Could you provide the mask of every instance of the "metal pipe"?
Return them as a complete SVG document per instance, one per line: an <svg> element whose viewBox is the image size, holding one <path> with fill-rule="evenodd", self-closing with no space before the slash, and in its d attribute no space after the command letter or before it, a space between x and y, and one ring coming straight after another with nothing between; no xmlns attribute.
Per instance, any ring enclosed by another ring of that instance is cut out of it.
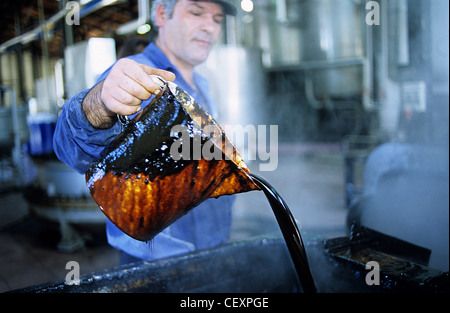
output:
<svg viewBox="0 0 450 313"><path fill-rule="evenodd" d="M304 86L305 90L305 95L309 104L314 108L317 109L322 109L324 106L322 101L317 100L314 94L314 87L312 74L312 70L307 70L305 73L305 82Z"/></svg>
<svg viewBox="0 0 450 313"><path fill-rule="evenodd" d="M4 53L9 48L18 44L26 44L37 39L44 28L46 29L59 20L65 16L69 11L65 9L60 11L47 20L43 25L41 25L30 31L7 41L0 46L0 53Z"/></svg>
<svg viewBox="0 0 450 313"><path fill-rule="evenodd" d="M399 0L397 9L398 19L398 23L397 27L398 35L397 48L398 46L397 64L400 66L405 66L409 65L409 42L408 35L409 37L408 16L408 5L407 0Z"/></svg>
<svg viewBox="0 0 450 313"><path fill-rule="evenodd" d="M121 26L117 28L116 33L119 35L125 35L136 31L138 27L148 22L150 18L150 1L146 0L138 0L138 19L132 21Z"/></svg>
<svg viewBox="0 0 450 313"><path fill-rule="evenodd" d="M366 60L364 57L350 57L346 58L331 60L305 61L300 62L298 65L293 65L279 66L268 69L268 71L272 71L291 70L291 71L306 70L323 69L344 67L358 65L363 65Z"/></svg>
<svg viewBox="0 0 450 313"><path fill-rule="evenodd" d="M42 28L41 45L42 54L43 60L43 77L45 78L49 78L51 74L48 48L48 42L49 40L48 35L48 31L46 31L44 27L45 23L43 0L39 0L38 2L38 6L39 22ZM51 92L52 91L48 82L47 81L45 85L47 90L48 91L46 91L49 98L50 98Z"/></svg>
<svg viewBox="0 0 450 313"><path fill-rule="evenodd" d="M288 22L287 11L287 5L286 0L280 0L276 1L276 17L277 21L281 23L285 23Z"/></svg>
<svg viewBox="0 0 450 313"><path fill-rule="evenodd" d="M18 44L27 44L35 40L39 39L39 37L44 30L48 31L55 26L57 22L63 18L70 12L70 8L65 7L47 20L37 27L30 31L19 36L13 38L7 41L0 45L0 54L6 52L8 48L10 48ZM92 0L82 7L79 12L80 18L85 16L103 7L116 3L123 2L120 0Z"/></svg>
<svg viewBox="0 0 450 313"><path fill-rule="evenodd" d="M15 90L13 86L9 86L5 85L6 86L0 86L0 91L9 91L11 100L11 111L12 125L14 137L14 146L12 152L12 157L13 163L16 169L18 174L16 178L16 186L22 187L23 180L23 176L22 161L20 139L19 126L19 122L17 106Z"/></svg>

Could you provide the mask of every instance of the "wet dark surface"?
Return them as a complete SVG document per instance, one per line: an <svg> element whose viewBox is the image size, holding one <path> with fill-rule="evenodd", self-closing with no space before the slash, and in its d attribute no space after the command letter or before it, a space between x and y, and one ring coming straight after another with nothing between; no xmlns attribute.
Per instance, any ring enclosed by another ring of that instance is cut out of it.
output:
<svg viewBox="0 0 450 313"><path fill-rule="evenodd" d="M62 280L12 291L15 292L54 293L89 292L253 292L271 292L294 293L303 291L287 247L283 238L274 235L255 237L212 249L205 250L181 256L150 262L143 261L88 274L81 277L80 285L68 285ZM311 240L307 234L305 241L305 247L315 284L319 293L449 293L449 274L438 271L397 256L393 256L370 247L369 241L346 237L331 238L325 241ZM373 285L367 283L366 276L370 274L366 266L367 261L378 261L380 266L380 283ZM372 234L370 240L381 241L386 237ZM406 242L402 249L413 248Z"/></svg>
<svg viewBox="0 0 450 313"><path fill-rule="evenodd" d="M271 238L260 238L238 242L220 247L186 255L152 262L139 262L87 275L81 277L79 285L68 285L63 281L36 286L14 291L17 292L50 293L91 292L95 293L102 292L295 292L300 289L290 259L289 254L282 239L273 237Z"/></svg>

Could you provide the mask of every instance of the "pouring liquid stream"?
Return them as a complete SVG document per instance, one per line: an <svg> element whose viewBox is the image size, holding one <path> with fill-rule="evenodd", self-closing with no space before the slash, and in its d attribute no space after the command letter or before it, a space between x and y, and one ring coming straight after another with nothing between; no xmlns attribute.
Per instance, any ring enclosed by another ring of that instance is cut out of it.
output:
<svg viewBox="0 0 450 313"><path fill-rule="evenodd" d="M293 262L300 282L305 293L315 293L317 292L310 269L301 235L294 218L290 210L285 202L278 193L267 181L256 175L251 173L249 174L254 181L262 190L266 196L271 206L280 228L291 256Z"/></svg>

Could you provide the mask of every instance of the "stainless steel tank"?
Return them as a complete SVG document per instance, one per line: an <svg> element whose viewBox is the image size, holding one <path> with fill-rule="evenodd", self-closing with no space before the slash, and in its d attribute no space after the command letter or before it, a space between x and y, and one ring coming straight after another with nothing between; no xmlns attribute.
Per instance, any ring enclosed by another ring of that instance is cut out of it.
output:
<svg viewBox="0 0 450 313"><path fill-rule="evenodd" d="M301 1L295 0L280 0L276 1L266 0L259 0L256 4L253 12L255 28L255 36L259 42L259 46L264 50L264 65L268 67L274 67L288 65L299 64L302 59L302 52L303 35L301 25Z"/></svg>
<svg viewBox="0 0 450 313"><path fill-rule="evenodd" d="M360 94L363 87L363 59L365 55L365 10L363 1L357 0L286 0L270 1L264 0L255 7L255 20L260 26L258 34L259 44L268 55L264 54L264 64L274 70L278 69L307 70L306 78L312 80L313 93L316 98L340 98Z"/></svg>
<svg viewBox="0 0 450 313"><path fill-rule="evenodd" d="M200 73L207 77L208 81L210 82L211 94L218 107L218 121L224 125L247 125L251 124L255 125L264 123L265 118L264 109L265 89L264 91L265 77L262 62L262 54L261 49L236 46L232 46L218 45L212 50L208 59L199 69Z"/></svg>
<svg viewBox="0 0 450 313"><path fill-rule="evenodd" d="M37 177L33 184L29 186L25 189L25 195L30 211L37 216L45 220L58 223L61 235L61 238L57 246L59 251L70 253L77 251L85 246L85 238L79 232L80 228L86 230L92 230L99 226L103 228L106 220L96 204L90 196L89 191L85 183L85 179L83 174L78 173L67 165L57 160L48 159L37 162Z"/></svg>
<svg viewBox="0 0 450 313"><path fill-rule="evenodd" d="M257 132L257 125L268 125L268 107L265 86L265 75L262 63L262 49L237 46L217 45L211 52L206 62L196 69L209 80L211 95L216 103L218 108L217 112L211 112L214 117L220 124L245 159L249 162L256 159L256 153L255 148Z"/></svg>
<svg viewBox="0 0 450 313"><path fill-rule="evenodd" d="M300 17L302 26L303 42L301 48L302 62L317 62L318 66L312 75L315 97L337 97L360 94L362 89L363 76L362 71L362 63L355 62L351 64L343 66L337 62L344 60L357 60L363 58L365 53L364 44L364 20L365 14L361 1L349 0L303 0L299 7L301 13Z"/></svg>
<svg viewBox="0 0 450 313"><path fill-rule="evenodd" d="M299 9L301 13L300 17L304 36L304 44L302 45L303 59L305 61L330 60L363 56L362 20L365 15L361 10L361 6L360 1L350 0L305 0L300 3Z"/></svg>

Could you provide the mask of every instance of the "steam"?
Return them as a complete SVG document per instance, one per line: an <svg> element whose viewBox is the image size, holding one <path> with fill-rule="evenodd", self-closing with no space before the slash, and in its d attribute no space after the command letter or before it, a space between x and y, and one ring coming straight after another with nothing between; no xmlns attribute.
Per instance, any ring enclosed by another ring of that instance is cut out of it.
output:
<svg viewBox="0 0 450 313"><path fill-rule="evenodd" d="M369 178L366 182L367 186L365 196L359 204L360 223L365 226L389 235L432 250L429 266L438 270L448 271L449 255L449 197L448 154L437 148L426 148L421 145L395 144L385 144L374 151L367 162L365 176Z"/></svg>

